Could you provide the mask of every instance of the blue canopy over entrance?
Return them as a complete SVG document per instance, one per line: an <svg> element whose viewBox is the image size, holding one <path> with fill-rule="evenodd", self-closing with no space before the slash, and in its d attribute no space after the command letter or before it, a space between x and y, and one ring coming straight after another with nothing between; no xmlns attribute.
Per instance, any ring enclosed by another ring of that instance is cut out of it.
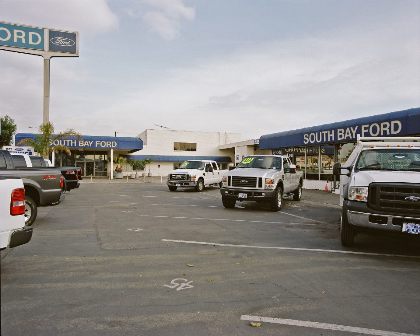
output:
<svg viewBox="0 0 420 336"><path fill-rule="evenodd" d="M372 116L306 128L275 133L261 136L259 142L260 149L277 149L291 147L297 147L316 146L328 144L334 144L356 142L358 135L362 137L412 136L420 134L420 108L411 109Z"/></svg>

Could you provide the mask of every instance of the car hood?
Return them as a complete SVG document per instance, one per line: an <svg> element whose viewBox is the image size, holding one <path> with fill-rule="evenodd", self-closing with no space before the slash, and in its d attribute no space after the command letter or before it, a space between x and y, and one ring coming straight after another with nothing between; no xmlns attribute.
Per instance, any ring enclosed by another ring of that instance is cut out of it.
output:
<svg viewBox="0 0 420 336"><path fill-rule="evenodd" d="M234 168L236 169L230 171L227 175L228 176L234 176L253 177L270 177L277 171L273 169L248 168Z"/></svg>
<svg viewBox="0 0 420 336"><path fill-rule="evenodd" d="M358 171L353 177L353 186L368 186L371 182L392 183L420 183L420 172L408 171Z"/></svg>

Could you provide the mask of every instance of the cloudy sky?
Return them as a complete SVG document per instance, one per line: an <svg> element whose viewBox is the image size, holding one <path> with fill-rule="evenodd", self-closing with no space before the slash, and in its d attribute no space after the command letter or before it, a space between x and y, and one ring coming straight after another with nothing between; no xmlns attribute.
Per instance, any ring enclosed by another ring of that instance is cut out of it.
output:
<svg viewBox="0 0 420 336"><path fill-rule="evenodd" d="M145 129L162 125L171 129L240 132L245 139L265 134L420 106L420 1L415 0L105 0L0 0L0 21L80 32L80 58L54 58L51 63L51 95L50 118L58 130L73 128L85 135L106 135L135 136ZM31 131L42 122L42 57L0 51L0 115L8 115L15 119L19 131Z"/></svg>

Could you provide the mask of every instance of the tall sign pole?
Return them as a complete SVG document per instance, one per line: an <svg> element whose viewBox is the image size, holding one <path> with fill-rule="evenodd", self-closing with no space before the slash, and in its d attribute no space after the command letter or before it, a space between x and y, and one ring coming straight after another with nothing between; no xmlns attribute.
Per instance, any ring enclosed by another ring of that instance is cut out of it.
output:
<svg viewBox="0 0 420 336"><path fill-rule="evenodd" d="M45 124L49 122L49 113L50 93L50 59L46 58L44 58L44 86L43 93L44 91L43 100L43 124Z"/></svg>
<svg viewBox="0 0 420 336"><path fill-rule="evenodd" d="M47 28L43 28L4 22L0 22L0 50L3 50L28 54L42 56L44 60L43 61L44 86L43 91L43 123L49 123L50 87L50 61L52 57L79 57L79 36L78 32L71 32Z"/></svg>

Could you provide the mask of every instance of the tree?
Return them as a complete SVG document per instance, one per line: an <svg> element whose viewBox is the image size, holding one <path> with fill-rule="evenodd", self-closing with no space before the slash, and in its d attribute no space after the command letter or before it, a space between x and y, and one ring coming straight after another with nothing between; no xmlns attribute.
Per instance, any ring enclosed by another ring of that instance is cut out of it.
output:
<svg viewBox="0 0 420 336"><path fill-rule="evenodd" d="M69 155L71 154L70 148L60 143L60 140L67 140L72 137L80 138L80 134L71 129L65 131L58 134L54 134L54 127L51 122L47 122L39 127L40 134L36 135L34 139L28 138L20 141L19 145L25 145L33 147L35 151L39 153L43 157L49 159L49 154L54 151L59 152L63 152ZM58 139L59 143L60 144L56 144Z"/></svg>
<svg viewBox="0 0 420 336"><path fill-rule="evenodd" d="M131 165L133 169L136 173L136 178L137 176L138 170L144 170L146 165L151 163L153 161L149 159L139 160L135 160L129 159L128 158L127 163Z"/></svg>
<svg viewBox="0 0 420 336"><path fill-rule="evenodd" d="M6 115L6 116L0 118L1 127L0 142L0 147L11 145L13 136L15 134L16 130L16 125L13 119Z"/></svg>

